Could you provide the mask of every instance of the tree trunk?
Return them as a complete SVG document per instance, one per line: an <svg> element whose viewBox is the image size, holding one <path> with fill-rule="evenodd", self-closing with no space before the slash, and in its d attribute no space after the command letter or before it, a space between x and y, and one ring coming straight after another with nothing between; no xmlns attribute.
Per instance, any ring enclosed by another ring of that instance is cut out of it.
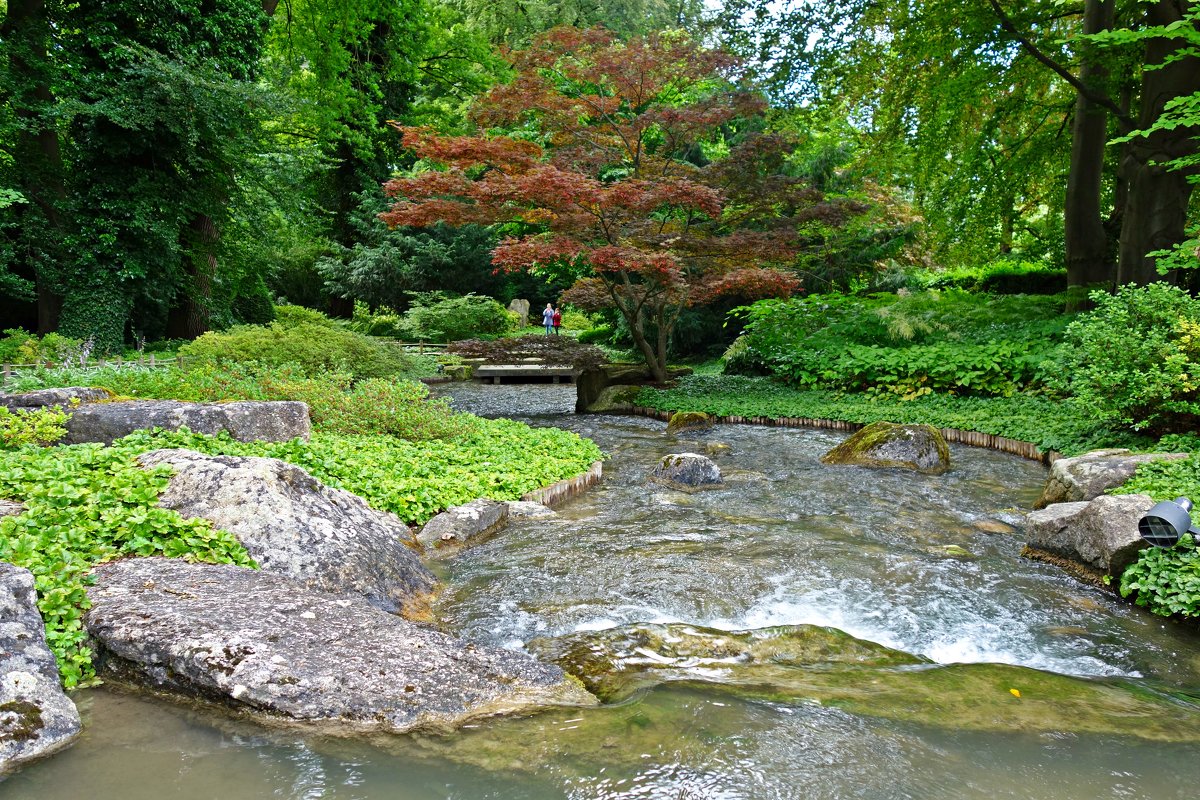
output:
<svg viewBox="0 0 1200 800"><path fill-rule="evenodd" d="M1117 283L1145 284L1165 279L1157 273L1155 258L1149 256L1149 252L1172 247L1185 239L1187 212L1193 186L1187 178L1197 170L1170 170L1164 163L1196 153L1199 129L1181 128L1162 130L1133 140L1129 148L1131 167L1128 201L1122 227ZM1162 68L1144 71L1138 127L1148 128L1159 118L1167 101L1200 92L1200 57L1180 58ZM1185 4L1166 0L1159 0L1148 11L1148 24L1168 25L1181 19ZM1179 39L1156 38L1147 41L1145 65L1162 64L1179 50Z"/></svg>
<svg viewBox="0 0 1200 800"><path fill-rule="evenodd" d="M1113 265L1110 261L1101 208L1105 153L1108 136L1108 115L1106 109L1080 92L1076 97L1072 134L1072 147L1064 211L1065 243L1068 286L1082 286L1112 281ZM1086 0L1083 28L1085 36L1113 28L1114 0ZM1096 46L1084 43L1080 80L1089 87L1099 90L1108 73Z"/></svg>
<svg viewBox="0 0 1200 800"><path fill-rule="evenodd" d="M219 240L219 232L212 217L202 214L196 216L189 225L189 243L184 252L190 253L190 258L185 257L190 265L187 269L190 286L169 314L166 331L168 338L194 339L211 329L210 313L212 289L218 265L215 251Z"/></svg>
<svg viewBox="0 0 1200 800"><path fill-rule="evenodd" d="M59 206L66 197L61 151L58 134L52 122L47 122L48 113L56 104L48 75L50 23L45 15L44 0L10 0L0 36L9 45L9 69L13 84L7 97L20 123L15 151L19 171L21 192L36 206L46 225L36 243L37 249L46 251L46 257L38 259L29 268L36 282L39 334L57 330L63 300L53 289L47 267L60 262L59 244L62 240L62 218ZM21 226L27 231L40 227L34 224Z"/></svg>

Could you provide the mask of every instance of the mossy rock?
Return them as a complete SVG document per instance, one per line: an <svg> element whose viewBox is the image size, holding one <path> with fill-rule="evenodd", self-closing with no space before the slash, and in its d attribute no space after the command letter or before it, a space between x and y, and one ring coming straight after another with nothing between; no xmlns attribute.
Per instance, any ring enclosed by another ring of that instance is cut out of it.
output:
<svg viewBox="0 0 1200 800"><path fill-rule="evenodd" d="M684 411L673 414L668 422L667 431L668 435L678 435L684 433L704 433L713 429L715 422L713 417L703 412L696 412Z"/></svg>
<svg viewBox="0 0 1200 800"><path fill-rule="evenodd" d="M877 422L863 428L848 439L825 454L820 461L825 464L862 466L873 468L899 468L915 470L927 474L942 474L950 469L950 457L948 445L939 430L929 425L901 425L885 422Z"/></svg>
<svg viewBox="0 0 1200 800"><path fill-rule="evenodd" d="M635 400L642 387L638 385L626 385L622 384L605 387L596 399L586 410L590 413L612 413L627 412L633 409Z"/></svg>

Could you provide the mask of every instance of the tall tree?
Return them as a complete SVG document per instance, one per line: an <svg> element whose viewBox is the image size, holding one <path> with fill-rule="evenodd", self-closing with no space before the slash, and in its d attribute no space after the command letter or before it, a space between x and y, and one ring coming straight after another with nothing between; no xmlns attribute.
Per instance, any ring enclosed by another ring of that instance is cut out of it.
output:
<svg viewBox="0 0 1200 800"><path fill-rule="evenodd" d="M802 181L781 175L785 142L754 131L752 120L764 109L761 101L721 79L734 63L726 54L705 49L680 35L654 34L622 43L601 29L557 28L535 39L530 48L513 54L514 81L495 88L476 103L476 119L486 128L519 131L519 135L442 136L417 128L401 128L404 144L425 162L442 166L388 183L388 192L400 199L383 217L391 225L422 227L440 222L508 225L513 233L493 250L493 264L507 270L578 269L581 278L567 294L578 304L615 306L629 326L634 341L657 379L665 380L668 340L683 310L735 291L751 297L788 294L799 284L793 275L768 265L786 263L795 251L797 224L819 216L831 220L851 213L848 208L824 203L822 195Z"/></svg>

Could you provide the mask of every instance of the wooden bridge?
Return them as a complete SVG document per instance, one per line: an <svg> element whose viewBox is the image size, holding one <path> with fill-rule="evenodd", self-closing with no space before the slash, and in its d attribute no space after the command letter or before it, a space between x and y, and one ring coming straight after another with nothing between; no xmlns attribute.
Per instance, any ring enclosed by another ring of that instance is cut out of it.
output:
<svg viewBox="0 0 1200 800"><path fill-rule="evenodd" d="M510 382L527 382L531 379L547 379L553 383L573 383L577 375L577 369L568 365L549 365L534 363L499 365L488 364L475 367L473 374L475 378L496 385L500 384L506 380Z"/></svg>

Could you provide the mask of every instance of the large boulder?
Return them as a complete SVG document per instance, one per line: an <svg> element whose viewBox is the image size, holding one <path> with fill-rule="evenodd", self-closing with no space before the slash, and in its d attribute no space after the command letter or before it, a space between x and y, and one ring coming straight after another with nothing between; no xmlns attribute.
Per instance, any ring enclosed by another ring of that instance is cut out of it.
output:
<svg viewBox="0 0 1200 800"><path fill-rule="evenodd" d="M37 608L33 574L26 570L0 561L0 775L23 763L52 753L69 745L81 731L81 721L75 706L62 690L55 658L47 645L43 620Z"/></svg>
<svg viewBox="0 0 1200 800"><path fill-rule="evenodd" d="M877 422L863 428L839 445L827 452L821 459L822 463L852 465L876 468L905 468L928 474L942 474L950 468L950 458L948 446L939 430L929 425L901 425L885 422Z"/></svg>
<svg viewBox="0 0 1200 800"><path fill-rule="evenodd" d="M663 457L652 473L652 480L677 487L692 488L719 485L723 482L720 468L708 457L694 453L681 453Z"/></svg>
<svg viewBox="0 0 1200 800"><path fill-rule="evenodd" d="M49 407L65 407L75 404L84 404L108 400L112 395L106 390L88 387L65 387L61 388L51 388L16 394L0 394L0 406L13 410L18 409L35 409Z"/></svg>
<svg viewBox="0 0 1200 800"><path fill-rule="evenodd" d="M595 703L595 699L554 666L542 664L523 652L478 646L384 612L360 599L311 590L285 577L229 565L192 564L176 559L151 558L116 561L97 567L84 623L95 645L100 673L112 679L220 702L270 721L311 723L334 733L446 731L483 716L525 712L549 705Z"/></svg>
<svg viewBox="0 0 1200 800"><path fill-rule="evenodd" d="M508 306L508 310L518 316L520 328L529 326L530 301L526 299L513 299Z"/></svg>
<svg viewBox="0 0 1200 800"><path fill-rule="evenodd" d="M62 444L97 442L106 444L138 430L158 428L174 431L185 426L194 432L213 435L225 431L238 441L257 441L283 442L298 438L307 440L312 432L306 403L290 401L266 402L246 401L206 404L157 400L153 401L132 401L90 404L77 408L66 424L67 432Z"/></svg>
<svg viewBox="0 0 1200 800"><path fill-rule="evenodd" d="M405 524L392 514L370 508L362 498L343 490L327 487L300 468L273 458L210 456L186 450L157 450L138 457L144 467L167 465L175 472L158 503L185 516L205 519L236 536L262 570L287 576L313 589L360 595L383 610L422 618L427 612L427 604L437 580L421 561L414 538Z"/></svg>
<svg viewBox="0 0 1200 800"><path fill-rule="evenodd" d="M1045 488L1033 508L1040 509L1056 503L1087 501L1100 496L1110 489L1123 485L1134 473L1139 465L1156 460L1177 460L1187 458L1187 453L1163 453L1133 454L1129 449L1109 449L1094 451L1075 457L1058 459L1053 463Z"/></svg>
<svg viewBox="0 0 1200 800"><path fill-rule="evenodd" d="M1135 494L1131 495L1103 495L1087 502L1057 503L1031 513L1027 518L1028 547L1060 556L1107 575L1118 576L1137 558L1138 552L1148 546L1138 533L1138 520L1155 503L1148 495Z"/></svg>
<svg viewBox="0 0 1200 800"><path fill-rule="evenodd" d="M584 369L576 377L576 413L597 413L603 409L593 408L606 388L613 386L639 386L656 382L649 368L644 364L613 363ZM692 373L691 368L668 369L667 377L671 380Z"/></svg>
<svg viewBox="0 0 1200 800"><path fill-rule="evenodd" d="M437 515L428 521L417 534L417 540L427 548L445 547L465 543L469 540L481 538L497 530L507 522L510 511L508 503L487 499L478 499L469 503L451 508Z"/></svg>

